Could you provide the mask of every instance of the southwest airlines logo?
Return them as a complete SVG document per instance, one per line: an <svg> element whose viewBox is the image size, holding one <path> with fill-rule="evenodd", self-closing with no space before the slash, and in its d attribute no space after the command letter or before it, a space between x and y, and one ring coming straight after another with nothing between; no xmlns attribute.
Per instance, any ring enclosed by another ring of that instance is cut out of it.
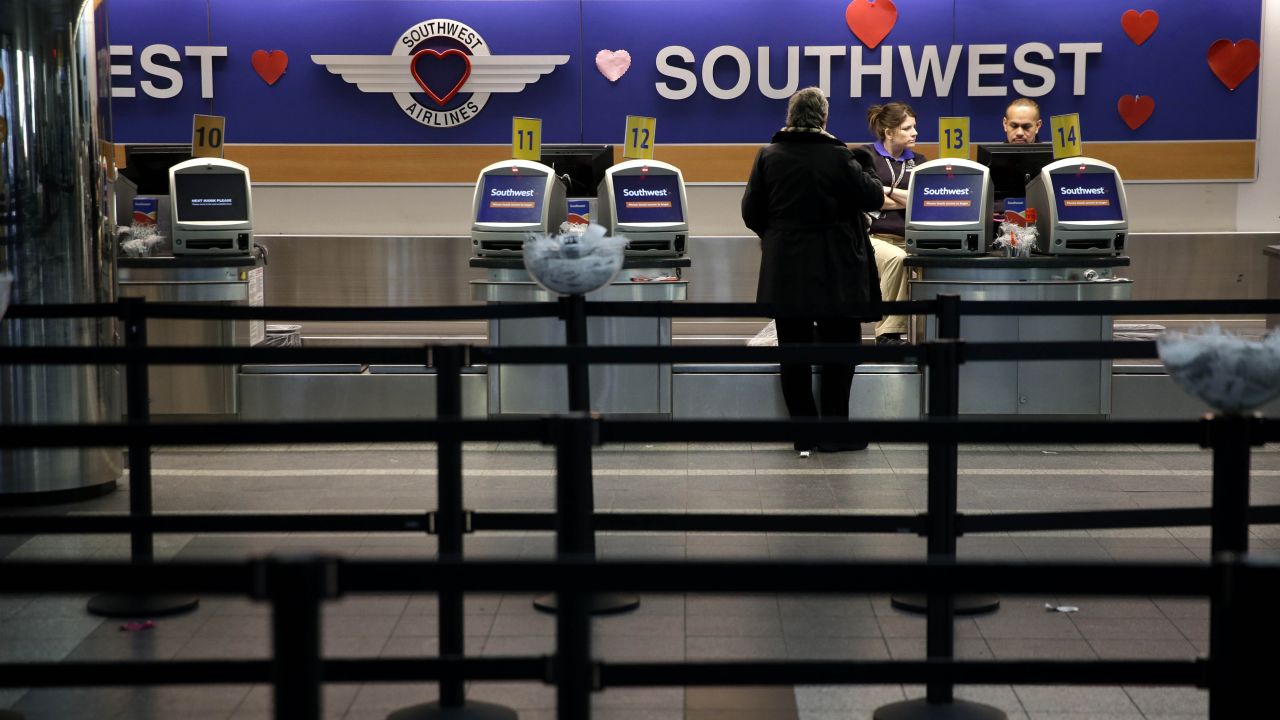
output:
<svg viewBox="0 0 1280 720"><path fill-rule="evenodd" d="M486 104L491 93L521 91L569 60L569 55L493 55L483 38L466 24L451 19L431 19L416 24L401 34L390 55L312 55L310 59L367 93L391 93L405 114L424 126L444 128L460 125L475 117Z"/></svg>
<svg viewBox="0 0 1280 720"><path fill-rule="evenodd" d="M925 198L922 202L923 207L971 207L973 203L970 197L970 188L924 187L922 193Z"/></svg>
<svg viewBox="0 0 1280 720"><path fill-rule="evenodd" d="M1111 202L1106 188L1098 187L1063 187L1058 192L1064 196L1104 196L1102 197L1079 197L1063 198L1062 202L1064 207L1109 207Z"/></svg>
<svg viewBox="0 0 1280 720"><path fill-rule="evenodd" d="M664 209L673 208L672 200L645 199L647 200L623 200L627 209ZM652 190L642 189L624 189L622 191L624 198L669 198L668 190L664 188Z"/></svg>

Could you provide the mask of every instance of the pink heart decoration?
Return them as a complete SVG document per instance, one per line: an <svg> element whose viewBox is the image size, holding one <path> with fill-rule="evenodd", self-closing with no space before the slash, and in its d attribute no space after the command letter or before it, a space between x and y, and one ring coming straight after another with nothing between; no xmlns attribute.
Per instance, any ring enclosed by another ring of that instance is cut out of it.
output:
<svg viewBox="0 0 1280 720"><path fill-rule="evenodd" d="M457 94L463 86L471 73L471 65L468 55L457 49L450 49L443 51L439 51L432 49L425 49L413 54L410 64L411 73L418 84L438 105L443 106ZM424 62L439 61L445 58L454 56L462 58L464 66L459 78L449 91L442 96L433 91L418 71L420 61Z"/></svg>
<svg viewBox="0 0 1280 720"><path fill-rule="evenodd" d="M898 11L892 0L854 0L847 6L845 16L846 22L852 32L867 47L874 50L895 26L898 16Z"/></svg>
<svg viewBox="0 0 1280 720"><path fill-rule="evenodd" d="M1219 39L1210 46L1207 55L1207 61L1212 71L1228 89L1234 90L1257 69L1260 58L1260 49L1258 43L1250 39L1244 39L1234 43L1226 39Z"/></svg>
<svg viewBox="0 0 1280 720"><path fill-rule="evenodd" d="M260 49L254 52L251 57L251 63L256 72L269 86L274 85L287 69L288 63L288 56L283 50L274 50L269 52Z"/></svg>
<svg viewBox="0 0 1280 720"><path fill-rule="evenodd" d="M1136 45L1142 45L1155 31L1159 22L1159 14L1154 10L1145 10L1140 13L1136 10L1131 9L1123 13L1121 21L1123 30Z"/></svg>
<svg viewBox="0 0 1280 720"><path fill-rule="evenodd" d="M1150 118L1155 108L1155 101L1151 96L1125 95L1120 98L1117 104L1118 111L1124 121L1131 130L1136 130Z"/></svg>
<svg viewBox="0 0 1280 720"><path fill-rule="evenodd" d="M631 57L628 51L624 50L613 51L607 50L602 50L597 53L595 61L598 70L609 82L615 82L627 72L631 63Z"/></svg>

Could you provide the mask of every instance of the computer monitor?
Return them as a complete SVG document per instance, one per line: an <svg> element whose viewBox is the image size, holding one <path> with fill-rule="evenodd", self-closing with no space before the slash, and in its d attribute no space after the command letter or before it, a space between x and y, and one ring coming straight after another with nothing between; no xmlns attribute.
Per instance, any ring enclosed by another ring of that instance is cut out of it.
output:
<svg viewBox="0 0 1280 720"><path fill-rule="evenodd" d="M1049 254L1075 254L1108 255L1123 251L1127 228L1127 203L1122 179L1114 166L1093 158L1075 157L1048 164L1027 186L1027 208L1036 210L1037 252Z"/></svg>
<svg viewBox="0 0 1280 720"><path fill-rule="evenodd" d="M238 163L217 158L195 158L169 168L170 205L173 228L173 251L175 255L210 254L250 254L252 247L252 195L248 168Z"/></svg>
<svg viewBox="0 0 1280 720"><path fill-rule="evenodd" d="M599 224L605 227L610 235L622 235L629 239L626 254L652 256L680 256L685 253L688 231L686 210L688 204L681 170L673 165L653 160L629 160L609 168L598 190L598 204Z"/></svg>
<svg viewBox="0 0 1280 720"><path fill-rule="evenodd" d="M1005 143L977 144L977 162L990 168L990 176L994 191L994 199L1000 201L1010 198L1021 198L1026 196L1025 188L1028 181L1037 175L1044 166L1055 161L1051 143L1031 143L1027 144Z"/></svg>
<svg viewBox="0 0 1280 720"><path fill-rule="evenodd" d="M482 169L477 179L473 202L473 221L472 230L473 248L478 256L517 255L522 253L525 239L530 233L556 234L567 213L564 185L558 181L549 167L537 162L513 159L492 164Z"/></svg>
<svg viewBox="0 0 1280 720"><path fill-rule="evenodd" d="M596 196L596 191L606 172L613 164L614 149L612 145L550 145L544 144L541 148L540 162L552 168L555 174L566 182L567 198L583 198Z"/></svg>
<svg viewBox="0 0 1280 720"><path fill-rule="evenodd" d="M987 167L965 159L941 159L923 163L915 167L909 184L905 234L907 251L918 254L982 255L988 252L992 234L992 189Z"/></svg>
<svg viewBox="0 0 1280 720"><path fill-rule="evenodd" d="M169 168L192 158L192 149L190 145L127 145L125 149L125 166L118 171L136 185L136 195L169 195Z"/></svg>

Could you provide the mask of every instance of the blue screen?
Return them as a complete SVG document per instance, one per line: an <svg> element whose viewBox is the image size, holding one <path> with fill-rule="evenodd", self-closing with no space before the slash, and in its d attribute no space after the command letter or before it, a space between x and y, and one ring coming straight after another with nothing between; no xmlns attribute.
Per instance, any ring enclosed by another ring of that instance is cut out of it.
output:
<svg viewBox="0 0 1280 720"><path fill-rule="evenodd" d="M514 223L537 224L542 222L543 195L546 184L546 176L534 174L525 176L517 175L484 175L481 197L475 221L485 223Z"/></svg>
<svg viewBox="0 0 1280 720"><path fill-rule="evenodd" d="M975 222L979 220L983 205L982 191L983 187L983 175L972 173L961 174L923 173L917 171L913 176L911 222Z"/></svg>
<svg viewBox="0 0 1280 720"><path fill-rule="evenodd" d="M1059 222L1100 221L1124 221L1118 197L1115 175L1110 172L1094 172L1090 173L1056 173L1051 176L1056 200Z"/></svg>
<svg viewBox="0 0 1280 720"><path fill-rule="evenodd" d="M646 174L642 175L613 175L614 201L618 224L658 222L679 223L684 222L679 179L675 174Z"/></svg>

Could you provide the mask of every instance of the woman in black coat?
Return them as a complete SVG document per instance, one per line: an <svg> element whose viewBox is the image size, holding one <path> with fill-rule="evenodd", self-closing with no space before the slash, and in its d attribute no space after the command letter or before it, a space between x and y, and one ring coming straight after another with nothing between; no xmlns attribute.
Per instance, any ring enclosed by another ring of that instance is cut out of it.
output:
<svg viewBox="0 0 1280 720"><path fill-rule="evenodd" d="M863 213L880 209L884 202L883 185L876 176L863 170L872 160L861 150L853 151L825 130L829 103L817 87L799 90L789 101L787 123L757 155L742 202L744 224L758 234L763 244L756 302L796 305L813 311L803 317L777 318L778 345L815 344L855 344L861 341L860 322L880 319L870 314L870 306L880 301L879 281ZM850 389L855 363L823 364L819 402L814 403L810 365L785 363L781 369L784 399L791 417L848 418ZM864 449L866 441L823 445L797 440L794 447L804 455L814 448L829 451ZM833 305L847 306L842 310L832 310Z"/></svg>

